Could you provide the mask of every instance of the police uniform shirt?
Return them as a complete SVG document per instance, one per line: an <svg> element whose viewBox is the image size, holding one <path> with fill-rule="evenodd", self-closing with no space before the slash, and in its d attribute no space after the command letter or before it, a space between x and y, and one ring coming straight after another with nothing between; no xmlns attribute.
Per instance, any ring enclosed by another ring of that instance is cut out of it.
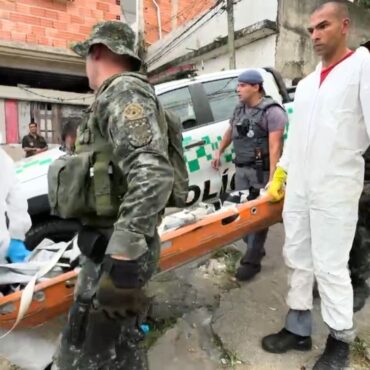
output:
<svg viewBox="0 0 370 370"><path fill-rule="evenodd" d="M35 148L35 151L30 151L26 152L26 157L32 156L32 155L36 154L36 149L38 148L42 149L46 147L47 145L46 141L42 136L38 135L34 136L30 134L27 135L22 138L22 148Z"/></svg>

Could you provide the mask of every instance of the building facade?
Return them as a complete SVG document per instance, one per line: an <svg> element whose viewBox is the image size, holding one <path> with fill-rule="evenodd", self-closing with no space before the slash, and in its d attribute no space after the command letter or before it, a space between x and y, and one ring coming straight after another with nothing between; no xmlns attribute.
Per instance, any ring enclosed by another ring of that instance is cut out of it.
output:
<svg viewBox="0 0 370 370"><path fill-rule="evenodd" d="M236 67L241 68L270 66L276 68L288 82L296 78L300 78L312 71L317 63L317 59L313 52L309 35L307 31L310 15L315 8L324 2L324 0L305 1L301 0L266 0L262 1L246 0L234 1L234 22L236 53ZM154 81L158 81L164 78L171 78L171 71L181 70L182 66L191 65L198 74L213 72L229 69L227 13L225 5L226 0L215 3L209 10L188 22L148 47L147 60L148 70ZM356 48L365 41L370 39L370 10L348 0L352 21L352 32L349 42L351 48Z"/></svg>
<svg viewBox="0 0 370 370"><path fill-rule="evenodd" d="M64 124L70 121L76 121L76 117L81 116L81 108L85 105L89 90L85 74L84 61L72 52L69 47L72 42L85 39L90 33L93 25L102 20L121 20L120 2L115 0L1 0L0 5L0 135L2 143L17 144L28 130L28 123L34 121L39 123L40 133L45 136L49 143L60 143L60 134Z"/></svg>
<svg viewBox="0 0 370 370"><path fill-rule="evenodd" d="M205 12L215 4L217 0L144 0L144 8L143 12L144 16L144 32L146 44L151 45L154 43L201 14Z"/></svg>

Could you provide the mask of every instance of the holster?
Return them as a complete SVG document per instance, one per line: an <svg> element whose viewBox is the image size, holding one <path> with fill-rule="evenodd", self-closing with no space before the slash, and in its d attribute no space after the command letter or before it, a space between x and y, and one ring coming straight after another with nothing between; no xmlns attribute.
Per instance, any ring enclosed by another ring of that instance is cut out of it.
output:
<svg viewBox="0 0 370 370"><path fill-rule="evenodd" d="M81 253L91 259L93 262L98 263L102 262L109 241L108 237L94 228L88 226L84 226L81 230L78 235L78 245L81 251Z"/></svg>
<svg viewBox="0 0 370 370"><path fill-rule="evenodd" d="M255 150L255 166L257 177L257 179L259 183L263 183L264 179L263 172L264 171L263 158L262 148L261 147L257 147Z"/></svg>
<svg viewBox="0 0 370 370"><path fill-rule="evenodd" d="M254 200L258 198L260 194L260 189L254 188L255 187L250 187L249 189L249 193L248 198L247 196L248 201Z"/></svg>
<svg viewBox="0 0 370 370"><path fill-rule="evenodd" d="M89 313L90 307L90 302L86 303L76 301L72 307L69 316L68 335L67 333L66 339L68 340L69 344L73 345L77 348L81 348L83 344L86 337L86 327L88 320Z"/></svg>

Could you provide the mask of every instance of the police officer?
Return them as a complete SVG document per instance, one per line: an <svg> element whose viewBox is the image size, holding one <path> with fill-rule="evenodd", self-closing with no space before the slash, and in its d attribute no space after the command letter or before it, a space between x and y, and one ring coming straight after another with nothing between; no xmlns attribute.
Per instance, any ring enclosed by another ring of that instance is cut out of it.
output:
<svg viewBox="0 0 370 370"><path fill-rule="evenodd" d="M75 44L72 48L76 53L86 59L86 71L90 86L95 92L95 101L88 110L86 118L80 125L76 145L76 155L68 159L76 161L81 157L96 162L90 170L90 177L94 177L96 207L102 215L109 208L111 196L109 182L118 173L115 182L120 191L117 217L79 217L84 225L78 240L84 260L76 288L75 301L70 311L67 325L62 334L60 345L54 358L53 369L68 370L90 370L94 369L119 370L142 370L148 368L145 348L142 344L143 334L140 329L140 323L148 308L149 299L145 295L144 286L156 268L160 250L160 242L157 232L157 227L161 213L165 207L172 191L174 176L168 153L168 141L166 120L159 113L159 104L152 87L145 76L138 73L142 62L133 50L135 35L127 24L116 21L107 21L95 25L89 39ZM69 182L77 181L77 172Z"/></svg>
<svg viewBox="0 0 370 370"><path fill-rule="evenodd" d="M255 198L271 179L282 151L284 126L288 121L287 115L282 106L269 97L264 95L263 78L260 72L256 70L247 70L238 77L237 91L240 102L235 109L228 128L223 137L220 148L211 164L215 169L219 169L221 156L225 150L232 142L234 146L235 154L234 162L236 167L235 184L236 190L250 190L250 196ZM242 239L247 243L247 250L241 261L236 273L236 278L241 281L247 281L254 277L261 269L261 261L265 253L264 246L269 229L265 229L258 232L250 234Z"/></svg>

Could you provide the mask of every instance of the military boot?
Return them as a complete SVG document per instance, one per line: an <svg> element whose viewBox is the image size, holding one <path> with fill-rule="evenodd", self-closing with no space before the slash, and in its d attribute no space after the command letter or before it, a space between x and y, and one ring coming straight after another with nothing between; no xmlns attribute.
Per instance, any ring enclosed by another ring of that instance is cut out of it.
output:
<svg viewBox="0 0 370 370"><path fill-rule="evenodd" d="M237 270L235 274L235 278L239 281L248 281L250 280L261 271L261 262L262 258L266 255L264 248L264 244L267 234L267 230L263 230L262 232L257 233L248 235L247 237L243 238L248 245L247 249L244 255L240 261L240 265Z"/></svg>
<svg viewBox="0 0 370 370"><path fill-rule="evenodd" d="M361 310L364 306L368 297L369 297L370 293L370 289L366 282L367 281L361 280L363 281L354 281L352 282L353 286L354 298L353 308L354 312L357 312Z"/></svg>
<svg viewBox="0 0 370 370"><path fill-rule="evenodd" d="M306 351L311 350L312 346L312 341L310 336L301 336L294 334L290 332L284 328L278 333L266 336L262 340L262 348L266 351L272 353L284 353L290 350Z"/></svg>
<svg viewBox="0 0 370 370"><path fill-rule="evenodd" d="M261 271L261 266L259 263L258 265L250 263L246 263L240 265L235 274L235 278L239 281L248 281L250 280L257 274Z"/></svg>
<svg viewBox="0 0 370 370"><path fill-rule="evenodd" d="M325 349L323 353L319 359L314 366L312 370L343 370L348 367L349 363L349 355L350 351L349 344L338 340L333 337L329 334L327 341Z"/></svg>

